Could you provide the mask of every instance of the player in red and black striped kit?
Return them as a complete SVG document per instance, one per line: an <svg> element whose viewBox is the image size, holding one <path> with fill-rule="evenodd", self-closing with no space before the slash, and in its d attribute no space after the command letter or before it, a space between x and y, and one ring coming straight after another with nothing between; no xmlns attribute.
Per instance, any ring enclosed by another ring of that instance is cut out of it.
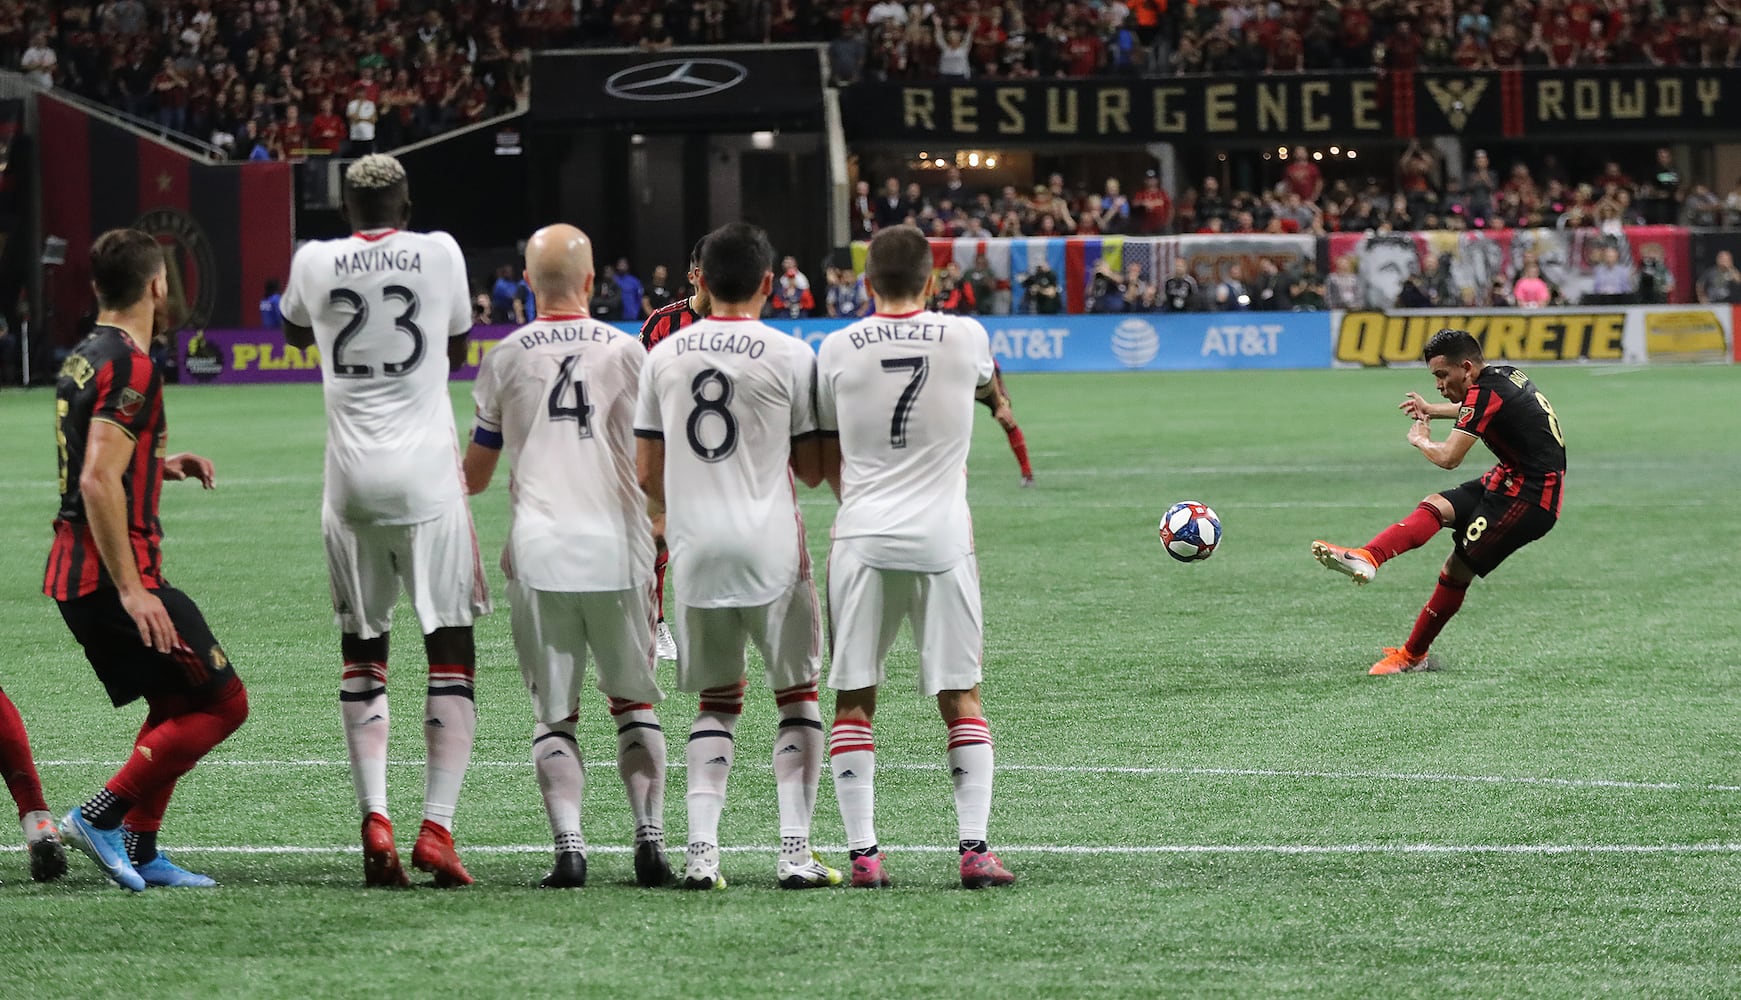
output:
<svg viewBox="0 0 1741 1000"><path fill-rule="evenodd" d="M991 397L978 400L992 411L994 418L1004 430L1010 447L1018 462L1021 473L1021 486L1032 487L1034 480L1024 436L1014 417L1010 399L1000 368L994 363L994 380L995 393Z"/></svg>
<svg viewBox="0 0 1741 1000"><path fill-rule="evenodd" d="M1526 375L1514 367L1486 364L1480 345L1468 332L1446 329L1432 336L1422 353L1447 404L1430 404L1412 391L1399 407L1413 420L1407 439L1432 462L1446 469L1457 468L1477 440L1484 441L1499 463L1479 478L1423 500L1414 512L1360 548L1347 549L1317 540L1312 545L1313 554L1322 563L1364 584L1374 578L1377 568L1395 556L1425 544L1444 526L1454 530L1454 549L1441 570L1438 585L1402 648L1389 648L1369 673L1379 675L1426 669L1428 647L1462 604L1467 588L1476 576L1485 577L1513 552L1546 534L1558 522L1567 460L1563 435L1554 408ZM1445 442L1430 440L1430 419L1454 419L1455 425Z"/></svg>
<svg viewBox="0 0 1741 1000"><path fill-rule="evenodd" d="M249 711L245 690L194 603L163 579L158 499L163 480L197 479L207 490L214 487L212 462L190 452L165 457L167 430L160 377L146 352L170 293L163 251L151 235L137 230L111 230L91 246L91 272L99 306L96 328L61 368L55 397L61 500L44 585L117 708L143 697L150 708L128 760L101 791L61 820L60 835L92 858L114 882L137 892L149 886L213 886L214 880L182 869L157 850L157 833L177 780L243 723Z"/></svg>
<svg viewBox="0 0 1741 1000"><path fill-rule="evenodd" d="M672 302L652 312L644 322L640 334L643 344L649 351L660 341L704 317L708 310L707 296L699 281L701 252L705 237L693 246L686 277L691 293L690 297ZM656 645L659 659L675 660L676 646L665 620L663 602L668 555L663 532L664 522L661 515L654 522L657 551L655 567L658 602L658 617L656 627Z"/></svg>

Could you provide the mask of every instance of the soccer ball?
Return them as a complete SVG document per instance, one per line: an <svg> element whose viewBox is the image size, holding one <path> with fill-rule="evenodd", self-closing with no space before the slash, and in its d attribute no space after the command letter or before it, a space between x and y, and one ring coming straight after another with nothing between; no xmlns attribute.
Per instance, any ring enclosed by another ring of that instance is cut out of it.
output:
<svg viewBox="0 0 1741 1000"><path fill-rule="evenodd" d="M1214 511L1199 501L1185 501L1173 505L1165 514L1159 523L1159 536L1168 554L1179 561L1190 562L1205 560L1213 554L1222 537L1221 523Z"/></svg>

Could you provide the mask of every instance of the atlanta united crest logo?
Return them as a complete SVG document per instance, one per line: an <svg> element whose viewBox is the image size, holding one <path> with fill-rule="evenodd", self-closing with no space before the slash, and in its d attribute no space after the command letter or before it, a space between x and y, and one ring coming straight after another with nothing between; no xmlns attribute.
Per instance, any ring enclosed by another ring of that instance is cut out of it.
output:
<svg viewBox="0 0 1741 1000"><path fill-rule="evenodd" d="M215 308L218 278L218 267L211 244L197 221L192 216L174 209L163 208L146 212L132 226L150 234L164 247L170 287L169 331L173 332L187 326L204 327L210 322Z"/></svg>

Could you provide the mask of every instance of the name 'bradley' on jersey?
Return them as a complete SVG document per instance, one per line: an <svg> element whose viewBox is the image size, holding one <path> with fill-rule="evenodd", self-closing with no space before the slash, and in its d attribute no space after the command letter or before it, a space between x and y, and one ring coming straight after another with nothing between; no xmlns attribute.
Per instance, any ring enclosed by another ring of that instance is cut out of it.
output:
<svg viewBox="0 0 1741 1000"><path fill-rule="evenodd" d="M420 252L404 249L375 247L355 251L334 257L335 276L344 277L361 273L379 271L393 271L421 273L423 269Z"/></svg>
<svg viewBox="0 0 1741 1000"><path fill-rule="evenodd" d="M552 327L525 330L517 339L522 348L529 350L537 346L560 343L596 342L605 343L624 335L610 327L598 324L586 326L572 326Z"/></svg>

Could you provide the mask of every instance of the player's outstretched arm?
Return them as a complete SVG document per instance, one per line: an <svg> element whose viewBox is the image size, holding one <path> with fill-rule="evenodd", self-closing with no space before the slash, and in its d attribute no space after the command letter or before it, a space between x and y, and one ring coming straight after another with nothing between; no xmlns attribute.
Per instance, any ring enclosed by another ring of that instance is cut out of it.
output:
<svg viewBox="0 0 1741 1000"><path fill-rule="evenodd" d="M1399 407L1411 420L1454 419L1459 415L1459 406L1454 403L1429 403L1416 392L1408 392Z"/></svg>
<svg viewBox="0 0 1741 1000"><path fill-rule="evenodd" d="M1476 440L1476 436L1465 431L1453 430L1444 442L1431 441L1429 424L1424 420L1417 420L1411 424L1408 434L1409 443L1419 449L1425 457L1439 467L1449 470L1457 468L1466 456Z"/></svg>
<svg viewBox="0 0 1741 1000"><path fill-rule="evenodd" d="M164 465L164 478L175 482L189 478L197 479L205 490L215 489L215 464L210 460L193 453L180 453L166 458Z"/></svg>

